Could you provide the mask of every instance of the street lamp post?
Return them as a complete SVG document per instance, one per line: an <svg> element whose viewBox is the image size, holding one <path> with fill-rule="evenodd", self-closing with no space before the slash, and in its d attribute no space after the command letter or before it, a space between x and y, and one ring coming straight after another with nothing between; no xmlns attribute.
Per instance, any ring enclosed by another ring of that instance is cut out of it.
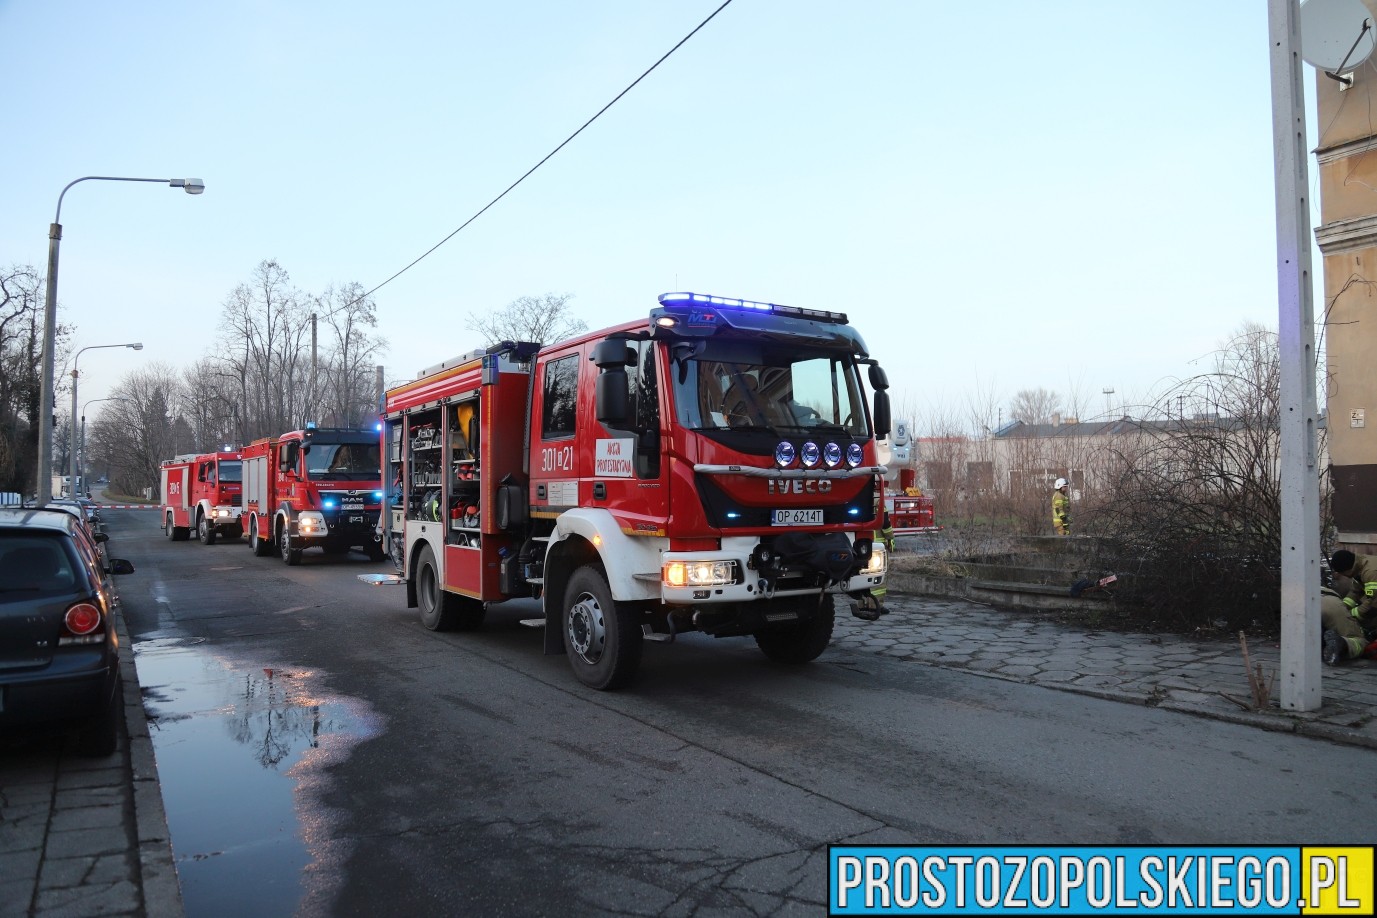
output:
<svg viewBox="0 0 1377 918"><path fill-rule="evenodd" d="M81 411L81 423L79 447L80 459L80 467L84 472L86 468L85 430L86 408L90 405L98 402L115 400L124 401L132 401L132 399L120 396L115 396L89 400L83 405Z"/></svg>
<svg viewBox="0 0 1377 918"><path fill-rule="evenodd" d="M54 398L54 354L56 331L57 286L60 241L62 233L60 214L63 197L73 185L88 180L148 182L164 183L170 186L183 188L188 194L201 194L205 187L203 181L195 178L175 179L100 176L86 176L70 182L59 195L54 222L50 226L50 238L46 291L44 341L40 386L41 390L37 460L37 496L40 507L51 499L51 469Z"/></svg>
<svg viewBox="0 0 1377 918"><path fill-rule="evenodd" d="M77 362L80 356L85 350L118 347L130 348L137 351L143 349L143 343L127 343L125 344L93 345L79 349L73 359L73 367L71 372L72 382L72 404L69 459L70 475L69 482L70 496L77 497L77 482L79 473L81 469L78 462L78 446L76 422L78 398L78 375Z"/></svg>

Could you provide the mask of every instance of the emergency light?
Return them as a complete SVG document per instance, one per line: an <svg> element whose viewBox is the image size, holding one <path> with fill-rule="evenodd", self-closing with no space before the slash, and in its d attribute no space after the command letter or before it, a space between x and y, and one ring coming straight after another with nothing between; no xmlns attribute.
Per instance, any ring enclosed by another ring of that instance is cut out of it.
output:
<svg viewBox="0 0 1377 918"><path fill-rule="evenodd" d="M729 309L771 313L779 315L845 324L848 320L845 313L788 306L765 302L701 294L690 292L672 292L660 295L658 300L661 305L667 307L716 307Z"/></svg>

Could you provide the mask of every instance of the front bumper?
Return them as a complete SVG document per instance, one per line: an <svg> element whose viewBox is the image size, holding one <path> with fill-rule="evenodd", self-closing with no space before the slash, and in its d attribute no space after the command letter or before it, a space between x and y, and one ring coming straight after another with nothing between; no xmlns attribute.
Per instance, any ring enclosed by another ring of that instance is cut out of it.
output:
<svg viewBox="0 0 1377 918"><path fill-rule="evenodd" d="M710 564L714 562L734 562L735 577L732 583L687 583L681 586L667 582L662 574L660 585L662 602L675 605L740 602L746 602L794 596L815 595L821 591L837 593L851 593L879 588L884 584L887 571L883 568L873 573L862 572L834 584L820 583L816 572L804 570L785 570L776 580L773 590L749 565L749 555L730 551L665 552L662 556L662 571L676 562L696 564Z"/></svg>

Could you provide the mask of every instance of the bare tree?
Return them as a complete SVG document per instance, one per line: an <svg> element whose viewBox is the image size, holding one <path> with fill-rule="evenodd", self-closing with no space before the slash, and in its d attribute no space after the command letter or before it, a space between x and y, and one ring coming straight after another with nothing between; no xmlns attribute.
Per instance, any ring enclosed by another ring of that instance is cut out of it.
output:
<svg viewBox="0 0 1377 918"><path fill-rule="evenodd" d="M111 393L121 400L110 401L89 434L96 455L109 464L112 484L115 492L136 495L149 488L159 498L159 469L162 461L184 452L199 451L190 422L181 412L185 401L178 372L167 364L155 363L124 376Z"/></svg>
<svg viewBox="0 0 1377 918"><path fill-rule="evenodd" d="M323 363L317 395L319 399L321 420L337 426L355 427L378 414L374 389L374 369L377 355L386 348L386 341L369 333L377 326L376 303L363 295L365 291L361 284L354 282L337 287L329 287L316 301L327 332L326 358Z"/></svg>
<svg viewBox="0 0 1377 918"><path fill-rule="evenodd" d="M1107 537L1104 565L1132 573L1133 594L1163 622L1176 627L1225 627L1231 630L1259 623L1274 628L1279 619L1280 525L1280 452L1279 355L1276 333L1259 325L1247 324L1215 354L1214 370L1176 383L1159 394L1153 413L1157 420L1143 421L1136 454L1121 455L1110 499L1095 522L1098 530Z"/></svg>
<svg viewBox="0 0 1377 918"><path fill-rule="evenodd" d="M541 297L523 296L511 302L503 309L491 314L469 313L467 327L480 333L489 345L505 340L530 341L547 344L568 338L587 330L586 322L573 316L568 304L574 295L548 293Z"/></svg>
<svg viewBox="0 0 1377 918"><path fill-rule="evenodd" d="M1019 390L1010 403L1010 419L1021 421L1027 424L1045 424L1051 422L1054 415L1061 410L1061 397L1055 392L1041 388Z"/></svg>

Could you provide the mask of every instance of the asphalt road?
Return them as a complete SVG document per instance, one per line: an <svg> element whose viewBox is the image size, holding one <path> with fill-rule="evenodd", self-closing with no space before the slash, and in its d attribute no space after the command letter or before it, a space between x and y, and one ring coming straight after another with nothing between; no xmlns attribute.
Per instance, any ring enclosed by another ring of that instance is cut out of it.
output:
<svg viewBox="0 0 1377 918"><path fill-rule="evenodd" d="M354 575L385 570L356 554L339 558L308 551L300 568L252 555L245 542L167 543L152 511L108 511L114 556L133 559L138 573L121 579L188 915L564 914L824 914L829 843L1370 843L1377 802L1348 792L1371 771L1372 752L835 648L811 665L791 669L768 663L749 639L684 638L672 645L648 644L638 685L620 693L595 693L576 682L563 657L543 657L540 632L518 624L534 606L496 607L479 634L434 634L423 629L400 588L367 586ZM865 628L848 617L838 628Z"/></svg>

